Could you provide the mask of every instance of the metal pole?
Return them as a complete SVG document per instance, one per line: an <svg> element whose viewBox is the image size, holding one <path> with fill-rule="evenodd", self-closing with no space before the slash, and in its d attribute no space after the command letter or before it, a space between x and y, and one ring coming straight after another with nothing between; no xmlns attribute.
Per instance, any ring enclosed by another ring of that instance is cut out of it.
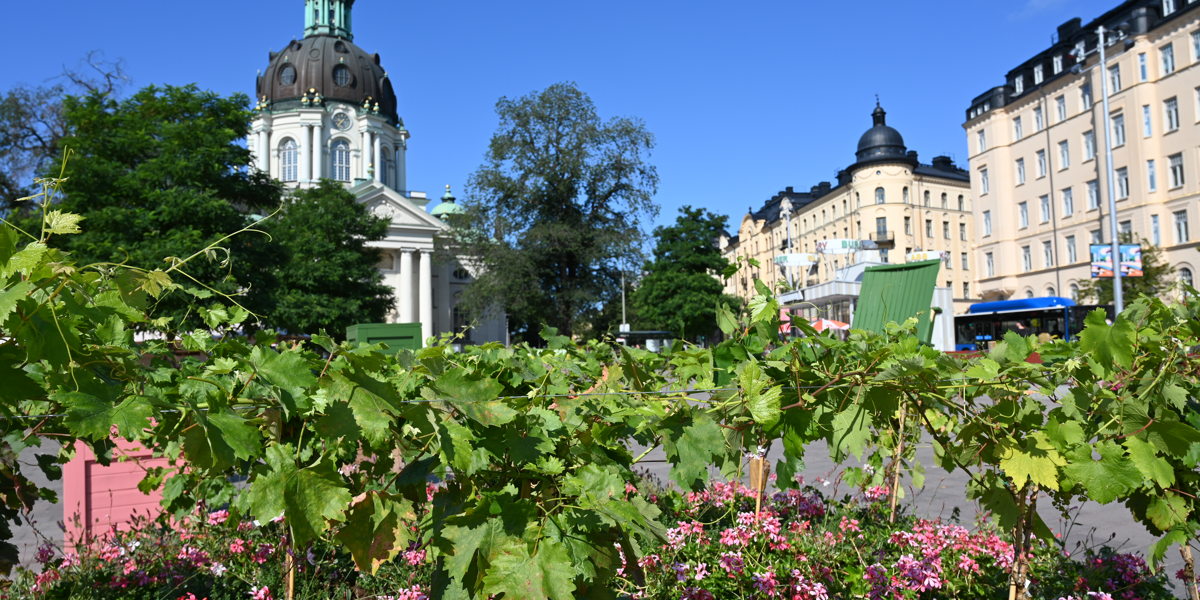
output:
<svg viewBox="0 0 1200 600"><path fill-rule="evenodd" d="M784 213L787 236L788 255L792 254L792 242L790 232L790 210ZM789 287L793 290L795 289L794 280L792 276L790 264L785 266Z"/></svg>
<svg viewBox="0 0 1200 600"><path fill-rule="evenodd" d="M1108 185L1107 187L1110 216L1111 254L1113 269L1112 277L1115 312L1119 315L1123 310L1123 293L1120 260L1120 243L1118 235L1117 210L1114 191L1115 187L1115 170L1113 164L1113 159L1111 133L1111 118L1109 98L1108 72L1106 63L1105 38L1105 28L1101 25L1098 30L1102 87L1103 91L1103 120L1105 137Z"/></svg>
<svg viewBox="0 0 1200 600"><path fill-rule="evenodd" d="M621 285L622 307L622 324L627 323L626 316L626 303L625 284L625 280L623 271L622 269L621 276Z"/></svg>

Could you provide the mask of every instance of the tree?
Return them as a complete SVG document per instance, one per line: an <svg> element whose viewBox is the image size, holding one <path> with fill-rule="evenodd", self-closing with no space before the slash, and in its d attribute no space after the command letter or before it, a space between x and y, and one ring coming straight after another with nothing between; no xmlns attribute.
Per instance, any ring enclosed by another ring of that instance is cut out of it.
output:
<svg viewBox="0 0 1200 600"><path fill-rule="evenodd" d="M56 174L66 165L61 210L83 215L87 225L80 235L55 237L61 248L70 252L77 264L122 263L150 270L164 266L164 257L184 258L223 236L241 230L254 221L254 213L268 214L280 206L282 186L251 166L251 153L238 143L250 130L249 98L241 93L227 98L189 86L148 87L120 102L100 89L82 97L67 97L62 108L67 134L60 142L73 156L57 155L47 170ZM247 234L232 238L222 245L229 251L188 265L195 285L237 297L237 302L258 315L271 314L276 271L284 259L281 247L263 235ZM176 293L162 299L156 308L156 317L170 316L180 328L201 325L192 297Z"/></svg>
<svg viewBox="0 0 1200 600"><path fill-rule="evenodd" d="M367 243L384 239L388 230L388 220L373 216L341 183L323 179L316 188L295 191L287 200L283 212L267 228L274 238L285 250L286 262L277 273L277 281L269 324L287 331L313 333L323 329L335 337L343 339L347 325L363 322L381 322L393 304L392 289L384 284L379 270L380 252Z"/></svg>
<svg viewBox="0 0 1200 600"><path fill-rule="evenodd" d="M598 314L601 307L620 297L620 264L640 264L642 236L640 221L658 213L652 199L658 180L656 169L644 161L654 146L654 137L637 118L618 117L602 123L590 98L572 83L561 83L518 99L501 98L495 107L501 124L492 138L482 166L469 178L463 214L450 220L457 227L448 241L476 272L476 281L464 292L460 305L476 316L494 311L500 304L507 311L511 331L518 337L534 341L543 324L553 325L565 336L577 332Z"/></svg>
<svg viewBox="0 0 1200 600"><path fill-rule="evenodd" d="M1151 244L1143 237L1140 242L1142 249L1142 277L1122 277L1122 289L1127 303L1143 295L1156 298L1164 298L1166 293L1176 285L1175 268L1165 260L1161 249ZM1102 305L1114 303L1112 278L1095 278L1081 281L1079 285L1079 300L1084 301L1091 299ZM1137 243L1130 233L1120 233L1119 238L1121 244Z"/></svg>
<svg viewBox="0 0 1200 600"><path fill-rule="evenodd" d="M740 306L739 298L723 295L723 284L717 279L729 264L714 243L727 224L727 217L683 205L674 225L655 228L654 235L657 240L653 261L646 262L645 269L649 274L644 277L634 295L640 326L673 331L683 339L694 340L697 336L711 334L716 328L716 307L721 301L733 306Z"/></svg>

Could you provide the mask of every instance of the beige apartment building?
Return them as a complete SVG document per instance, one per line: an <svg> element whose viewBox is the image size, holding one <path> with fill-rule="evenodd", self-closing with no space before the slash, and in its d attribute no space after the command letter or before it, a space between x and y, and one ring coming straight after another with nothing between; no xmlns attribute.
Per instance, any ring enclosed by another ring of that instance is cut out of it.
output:
<svg viewBox="0 0 1200 600"><path fill-rule="evenodd" d="M986 300L1042 296L1075 296L1080 282L1091 278L1089 244L1111 243L1108 194L1115 193L1118 228L1163 249L1181 279L1191 281L1200 263L1200 231L1190 226L1200 219L1200 0L1129 0L1083 27L1078 17L1059 27L1056 43L1008 73L1006 84L975 98L967 113L966 129L975 199L974 210L978 293ZM1112 137L1115 187L1109 190L1105 150L1105 126ZM1106 41L1107 64L1100 65L1097 30L1101 25L1111 32ZM1103 76L1110 87L1110 115L1103 114Z"/></svg>
<svg viewBox="0 0 1200 600"><path fill-rule="evenodd" d="M808 289L836 280L849 260L896 264L903 263L910 252L925 251L945 253L938 283L952 290L956 312L964 311L975 293L976 263L970 252L973 246L972 197L968 172L955 166L948 156L935 157L930 164L920 164L917 152L907 150L900 132L886 124L886 112L878 105L872 114L873 126L859 139L855 163L838 173L837 186L822 181L805 193L789 187L743 217L735 234L722 236L719 242L726 258L733 261L739 256L756 258L762 266L743 270L726 284L725 292L747 299L755 295L753 279L761 279L773 289L785 278L785 269L772 263L776 256L787 253L789 226L793 253L816 253L820 241L847 239L873 241L881 248L853 255L831 255L809 269L793 268L794 287ZM849 320L850 298L828 314L832 319ZM792 207L789 224L781 216L781 204L786 198Z"/></svg>

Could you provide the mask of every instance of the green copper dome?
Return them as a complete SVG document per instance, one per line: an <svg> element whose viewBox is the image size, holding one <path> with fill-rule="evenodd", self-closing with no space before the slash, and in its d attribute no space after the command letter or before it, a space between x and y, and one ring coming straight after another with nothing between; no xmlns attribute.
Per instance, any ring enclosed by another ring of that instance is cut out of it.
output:
<svg viewBox="0 0 1200 600"><path fill-rule="evenodd" d="M436 217L444 219L444 215L453 214L460 214L464 212L463 208L455 203L455 199L450 190L450 186L447 184L445 192L441 199L443 201L437 205L432 209L431 214Z"/></svg>

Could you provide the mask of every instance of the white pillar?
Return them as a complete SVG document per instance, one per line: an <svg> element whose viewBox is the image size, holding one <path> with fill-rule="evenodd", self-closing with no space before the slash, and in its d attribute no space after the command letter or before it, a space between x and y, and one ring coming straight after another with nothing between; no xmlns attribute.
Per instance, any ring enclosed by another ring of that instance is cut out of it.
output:
<svg viewBox="0 0 1200 600"><path fill-rule="evenodd" d="M262 141L262 151L260 156L261 164L261 169L270 175L271 163L270 159L271 155L271 137L269 129L265 129L260 133Z"/></svg>
<svg viewBox="0 0 1200 600"><path fill-rule="evenodd" d="M450 291L451 263L448 261L439 266L437 293L438 322L437 335L452 331L452 304L453 300L450 296Z"/></svg>
<svg viewBox="0 0 1200 600"><path fill-rule="evenodd" d="M300 142L300 155L299 182L308 182L311 178L311 153L310 130L309 125L302 125L300 132L301 139Z"/></svg>
<svg viewBox="0 0 1200 600"><path fill-rule="evenodd" d="M419 316L422 327L422 343L434 335L433 324L432 273L432 255L430 251L422 251L419 256L419 272L418 291Z"/></svg>
<svg viewBox="0 0 1200 600"><path fill-rule="evenodd" d="M413 250L402 249L400 256L400 280L396 288L396 294L398 298L399 312L399 323L412 323L416 320L413 308L412 282L413 278Z"/></svg>
<svg viewBox="0 0 1200 600"><path fill-rule="evenodd" d="M406 137L401 137L397 144L397 157L396 162L397 184L396 189L407 195L406 172L406 161L405 157L406 149Z"/></svg>
<svg viewBox="0 0 1200 600"><path fill-rule="evenodd" d="M375 133L374 138L373 154L374 174L375 181L382 183L383 165L383 159L381 151L381 136Z"/></svg>
<svg viewBox="0 0 1200 600"><path fill-rule="evenodd" d="M362 133L362 138L360 170L362 180L368 178L369 166L372 162L370 155L370 132L364 130Z"/></svg>
<svg viewBox="0 0 1200 600"><path fill-rule="evenodd" d="M324 160L324 155L323 150L325 145L323 138L323 126L320 124L315 124L313 128L313 146L312 169L312 179L317 180L324 176L323 170Z"/></svg>

